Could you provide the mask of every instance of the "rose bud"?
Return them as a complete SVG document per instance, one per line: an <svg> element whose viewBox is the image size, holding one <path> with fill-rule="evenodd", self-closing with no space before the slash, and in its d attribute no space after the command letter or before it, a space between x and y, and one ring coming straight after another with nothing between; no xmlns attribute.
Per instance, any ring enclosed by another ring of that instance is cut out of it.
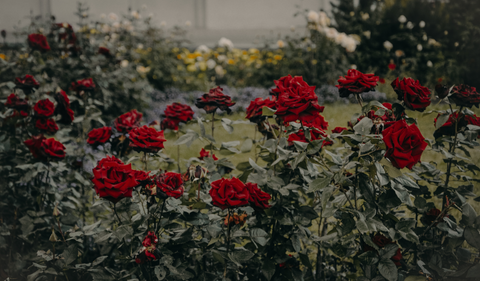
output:
<svg viewBox="0 0 480 281"><path fill-rule="evenodd" d="M58 240L58 239L53 228L52 229L52 233L49 239L50 242L57 242Z"/></svg>
<svg viewBox="0 0 480 281"><path fill-rule="evenodd" d="M437 94L440 99L444 99L448 94L449 92L449 88L447 86L439 84L438 83L435 87L435 90Z"/></svg>

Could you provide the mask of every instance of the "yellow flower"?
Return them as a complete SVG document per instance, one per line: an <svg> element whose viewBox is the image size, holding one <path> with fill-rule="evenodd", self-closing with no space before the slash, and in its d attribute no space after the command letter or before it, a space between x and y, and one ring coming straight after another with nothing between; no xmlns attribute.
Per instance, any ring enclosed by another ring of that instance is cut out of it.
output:
<svg viewBox="0 0 480 281"><path fill-rule="evenodd" d="M193 54L191 53L186 56L190 59L195 59L197 57L196 54Z"/></svg>
<svg viewBox="0 0 480 281"><path fill-rule="evenodd" d="M243 55L247 55L248 53L248 52L244 50L242 53Z"/></svg>
<svg viewBox="0 0 480 281"><path fill-rule="evenodd" d="M270 58L269 57L266 61L268 62L266 63L272 63L273 60Z"/></svg>
<svg viewBox="0 0 480 281"><path fill-rule="evenodd" d="M313 59L311 62L312 65L316 65L317 64L317 60Z"/></svg>
<svg viewBox="0 0 480 281"><path fill-rule="evenodd" d="M259 50L255 48L250 48L249 51L251 53L258 54L259 52Z"/></svg>
<svg viewBox="0 0 480 281"><path fill-rule="evenodd" d="M251 55L250 58L252 60L254 60L258 58L259 57L255 55Z"/></svg>
<svg viewBox="0 0 480 281"><path fill-rule="evenodd" d="M177 59L180 59L178 60L182 59L182 55L180 54L178 54L177 57Z"/></svg>
<svg viewBox="0 0 480 281"><path fill-rule="evenodd" d="M196 64L191 64L187 66L187 71L191 72L195 72L197 69L195 65Z"/></svg>
<svg viewBox="0 0 480 281"><path fill-rule="evenodd" d="M6 60L6 55L4 54L0 54L0 58L4 60Z"/></svg>
<svg viewBox="0 0 480 281"><path fill-rule="evenodd" d="M235 64L235 61L232 59L230 59L226 62L231 65Z"/></svg>
<svg viewBox="0 0 480 281"><path fill-rule="evenodd" d="M207 68L207 64L203 61L201 62L200 63L199 61L198 66L201 71L206 71Z"/></svg>
<svg viewBox="0 0 480 281"><path fill-rule="evenodd" d="M172 52L176 53L179 52L179 48L178 47L174 47L172 50Z"/></svg>
<svg viewBox="0 0 480 281"><path fill-rule="evenodd" d="M282 58L282 56L280 55L275 55L274 58L276 60L281 60Z"/></svg>

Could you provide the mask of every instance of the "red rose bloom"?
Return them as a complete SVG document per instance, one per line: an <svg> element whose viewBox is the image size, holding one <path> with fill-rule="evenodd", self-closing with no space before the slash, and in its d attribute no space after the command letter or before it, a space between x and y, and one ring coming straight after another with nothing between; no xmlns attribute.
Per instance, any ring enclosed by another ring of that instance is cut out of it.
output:
<svg viewBox="0 0 480 281"><path fill-rule="evenodd" d="M132 192L134 187L138 186L138 182L135 177L135 171L131 169L131 164L126 165L114 156L108 157L101 159L97 165L93 170L94 177L92 180L96 193L102 198L104 198L114 203L126 197L132 197Z"/></svg>
<svg viewBox="0 0 480 281"><path fill-rule="evenodd" d="M369 91L373 91L377 85L378 80L379 82L379 77L372 74L364 74L354 69L350 69L345 77L341 77L338 81L339 84L335 86L339 89L340 97L347 97L351 94L358 94Z"/></svg>
<svg viewBox="0 0 480 281"><path fill-rule="evenodd" d="M383 78L379 78L379 82L382 84L385 84L386 82L387 81Z"/></svg>
<svg viewBox="0 0 480 281"><path fill-rule="evenodd" d="M246 183L245 185L250 195L249 197L249 201L252 205L252 206L263 209L269 208L271 207L268 203L271 198L271 195L265 192L264 192L258 188L257 184L250 183Z"/></svg>
<svg viewBox="0 0 480 281"><path fill-rule="evenodd" d="M420 84L418 80L416 81L411 78L404 78L401 82L398 77L397 79L393 81L391 85L394 90L397 94L399 100L404 101L405 106L410 109L422 112L430 105L430 90Z"/></svg>
<svg viewBox="0 0 480 281"><path fill-rule="evenodd" d="M42 149L41 150L41 146L43 142L46 138L42 135L37 135L39 136L32 136L32 138L25 141L24 140L24 144L28 147L34 158L40 159L44 157L45 156Z"/></svg>
<svg viewBox="0 0 480 281"><path fill-rule="evenodd" d="M109 49L105 47L99 47L98 52L99 54L103 55L108 58L112 57L112 56Z"/></svg>
<svg viewBox="0 0 480 281"><path fill-rule="evenodd" d="M448 98L458 106L463 106L471 108L473 106L479 107L480 99L480 93L477 92L475 87L471 87L467 85L458 85L460 86L455 86L452 90L452 95Z"/></svg>
<svg viewBox="0 0 480 281"><path fill-rule="evenodd" d="M472 117L469 119L464 115L463 114L459 116L458 112L454 112L454 113L450 115L447 121L439 128L435 130L434 134L434 138L436 139L442 136L455 136L455 127L457 127L457 132L461 132L462 131L466 128L468 124L474 124L467 121L469 120L473 121ZM439 118L440 114L434 119L434 124L436 128L437 119ZM457 121L459 123L456 125Z"/></svg>
<svg viewBox="0 0 480 281"><path fill-rule="evenodd" d="M25 94L30 94L33 90L34 89L38 89L40 86L40 84L36 81L32 75L28 75L28 74L23 77L24 78L16 77L15 80L16 88L22 89L23 90Z"/></svg>
<svg viewBox="0 0 480 281"><path fill-rule="evenodd" d="M395 167L401 169L405 167L412 169L413 165L419 162L423 152L427 146L427 144L416 124L408 125L405 120L401 120L395 122L389 127L382 132L383 138L387 148L385 157L389 159Z"/></svg>
<svg viewBox="0 0 480 281"><path fill-rule="evenodd" d="M386 237L381 234L377 234L372 238L373 243L377 245L378 247L383 248L387 245L391 244L395 244L392 240ZM395 264L395 265L399 266L401 265L400 261L402 258L402 256L400 248L398 248L395 254L391 258L391 259ZM367 245L363 247L365 252L374 250L373 248Z"/></svg>
<svg viewBox="0 0 480 281"><path fill-rule="evenodd" d="M198 98L195 104L198 108L202 108L208 113L214 113L217 108L223 111L227 111L229 114L231 111L230 107L236 103L231 101L231 97L223 94L223 89L218 86L212 89L207 93L203 94L202 97Z"/></svg>
<svg viewBox="0 0 480 281"><path fill-rule="evenodd" d="M138 127L142 118L143 114L142 114L138 112L134 109L124 114L123 114L115 119L114 124L118 132L125 133L127 133L134 128Z"/></svg>
<svg viewBox="0 0 480 281"><path fill-rule="evenodd" d="M391 62L388 66L389 69L391 70L395 70L396 68L396 64L392 63Z"/></svg>
<svg viewBox="0 0 480 281"><path fill-rule="evenodd" d="M441 213L441 211L440 210L436 208L432 208L426 212L425 213L422 218L422 223L427 226L431 225L437 218ZM442 216L441 216L439 221L435 223L435 226L444 219L442 218L446 216L444 215Z"/></svg>
<svg viewBox="0 0 480 281"><path fill-rule="evenodd" d="M44 52L48 51L51 49L48 43L47 39L44 35L40 34L32 34L28 35L28 41L31 48L34 49Z"/></svg>
<svg viewBox="0 0 480 281"><path fill-rule="evenodd" d="M209 193L212 199L212 204L222 209L229 208L239 207L247 205L249 202L249 193L244 183L237 178L228 179L222 178L211 183L212 188L210 189Z"/></svg>
<svg viewBox="0 0 480 281"><path fill-rule="evenodd" d="M29 109L29 105L27 100L19 98L16 94L12 93L7 97L7 101L4 105L8 108L12 108L21 111L28 111Z"/></svg>
<svg viewBox="0 0 480 281"><path fill-rule="evenodd" d="M158 192L163 193L162 195L169 197L173 197L177 199L183 195L184 191L184 187L181 173L167 172L156 176L153 181L156 184Z"/></svg>
<svg viewBox="0 0 480 281"><path fill-rule="evenodd" d="M60 159L64 158L66 154L65 152L65 148L63 144L53 138L49 138L42 141L41 147L40 147L43 153L48 157Z"/></svg>
<svg viewBox="0 0 480 281"><path fill-rule="evenodd" d="M136 186L144 186L148 184L151 184L152 180L149 174L150 172L151 171L147 172L140 170L134 170L134 173L135 179L140 183Z"/></svg>
<svg viewBox="0 0 480 281"><path fill-rule="evenodd" d="M37 102L34 106L34 111L35 111L37 116L42 117L49 117L53 115L54 113L55 108L53 102L47 99L45 99Z"/></svg>
<svg viewBox="0 0 480 281"><path fill-rule="evenodd" d="M169 129L176 131L178 131L179 127L178 126L180 122L181 121L177 119L173 119L166 117L168 118L164 118L161 123L160 126L162 130Z"/></svg>
<svg viewBox="0 0 480 281"><path fill-rule="evenodd" d="M163 131L157 131L153 128L145 125L141 127L134 129L129 132L129 137L130 141L129 146L132 147L136 151L141 151L145 152L156 153L164 147L163 142L167 141L166 140Z"/></svg>
<svg viewBox="0 0 480 281"><path fill-rule="evenodd" d="M328 126L328 122L325 119L321 114L318 114L316 118L311 122L304 122L304 126L311 127L315 127L319 128L323 130L327 130Z"/></svg>
<svg viewBox="0 0 480 281"><path fill-rule="evenodd" d="M297 133L289 135L288 140L290 146L293 145L293 141L303 142L305 143L316 140L328 138L328 136L326 132L320 128L313 126L315 127L310 127L310 134L311 138L310 141L308 141L302 128ZM324 140L322 146L331 145L334 143L331 141Z"/></svg>
<svg viewBox="0 0 480 281"><path fill-rule="evenodd" d="M84 79L75 81L77 82L72 82L71 85L71 89L76 92L79 93L82 91L89 92L94 91L95 87L95 85L92 78L88 78Z"/></svg>
<svg viewBox="0 0 480 281"><path fill-rule="evenodd" d="M94 129L88 134L87 144L88 143L91 145L95 145L102 144L108 141L110 138L112 134L112 129L109 127L104 127L100 128Z"/></svg>
<svg viewBox="0 0 480 281"><path fill-rule="evenodd" d="M314 91L316 86L309 86L300 76L292 77L289 75L284 80L274 81L277 87L272 90L278 97L276 104L277 110L275 114L283 119L284 123L287 124L290 122L299 120L303 122L311 122L318 117L319 113L323 112L324 108L318 104L318 98Z"/></svg>
<svg viewBox="0 0 480 281"><path fill-rule="evenodd" d="M147 235L142 242L143 247L140 254L137 256L135 260L137 264L141 264L147 261L157 260L158 256L157 243L158 245L158 239L154 232L150 231L149 231Z"/></svg>
<svg viewBox="0 0 480 281"><path fill-rule="evenodd" d="M50 118L46 119L44 118L40 118L42 119L37 119L36 124L35 122L35 127L40 130L44 132L52 134L56 133L59 129L57 125L54 120Z"/></svg>
<svg viewBox="0 0 480 281"><path fill-rule="evenodd" d="M206 157L210 157L210 151L206 151L203 147L200 152L200 157L197 157L201 160L205 159L203 158ZM212 154L212 156L213 160L217 161L219 159L214 155L216 154Z"/></svg>
<svg viewBox="0 0 480 281"><path fill-rule="evenodd" d="M61 90L55 94L55 99L57 102L57 106L55 109L55 114L60 114L62 118L58 121L59 123L68 125L72 123L74 119L74 113L72 109L70 107L70 102L68 97L64 91L62 90Z"/></svg>
<svg viewBox="0 0 480 281"><path fill-rule="evenodd" d="M261 121L265 119L263 118L262 117L262 111L263 107L266 107L274 109L276 108L274 100L258 98L257 98L253 101L251 101L249 105L246 109L246 114L247 114L245 118L250 120L251 122L256 123L260 122Z"/></svg>
<svg viewBox="0 0 480 281"><path fill-rule="evenodd" d="M346 130L348 130L347 128L343 127L337 127L333 129L332 132L333 133L339 134Z"/></svg>
<svg viewBox="0 0 480 281"><path fill-rule="evenodd" d="M178 122L188 122L188 121L193 119L194 112L193 111L190 106L176 102L172 104L167 106L165 110L163 115L169 119L178 120Z"/></svg>

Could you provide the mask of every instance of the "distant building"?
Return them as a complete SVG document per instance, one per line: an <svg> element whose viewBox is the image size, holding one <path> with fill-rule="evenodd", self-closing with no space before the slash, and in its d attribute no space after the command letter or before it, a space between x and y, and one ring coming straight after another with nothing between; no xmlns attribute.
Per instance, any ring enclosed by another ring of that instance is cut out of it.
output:
<svg viewBox="0 0 480 281"><path fill-rule="evenodd" d="M276 40L280 37L297 35L304 32L305 20L302 15L293 16L298 12L311 9L316 11L323 10L330 11L330 0L85 0L80 2L87 4L89 8L89 20L99 19L101 14L115 13L120 16L128 13L129 8L139 11L144 17L153 14L153 23L159 27L163 21L168 28L176 25L185 27L189 29L188 38L194 45L204 44L213 45L222 37L228 37L237 47L246 47L262 43L264 39ZM39 21L47 19L53 14L58 22L70 22L74 27L78 19L74 14L77 8L78 0L4 0L3 7L0 11L0 29L4 29L8 32L14 30L14 26L25 26L29 24L32 15Z"/></svg>

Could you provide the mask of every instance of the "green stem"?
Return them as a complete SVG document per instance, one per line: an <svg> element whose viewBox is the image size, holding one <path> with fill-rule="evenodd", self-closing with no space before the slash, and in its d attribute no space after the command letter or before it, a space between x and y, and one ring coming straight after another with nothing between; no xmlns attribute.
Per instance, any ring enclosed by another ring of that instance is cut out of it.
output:
<svg viewBox="0 0 480 281"><path fill-rule="evenodd" d="M116 207L116 203L114 203L113 210L114 208L114 212L119 222L119 226L121 224L121 220L117 212Z"/></svg>
<svg viewBox="0 0 480 281"><path fill-rule="evenodd" d="M227 236L226 238L227 242L227 252L226 250L227 260L228 258L229 251L230 245L230 222L229 220L231 216L231 210L232 209L228 208L228 218L227 223L228 221ZM224 273L224 279L226 279L227 270L227 266L228 262L226 261L225 260Z"/></svg>
<svg viewBox="0 0 480 281"><path fill-rule="evenodd" d="M450 146L449 153L453 155L455 151L457 142L458 129L458 125L459 121L462 118L461 113L462 115L463 106L461 106L459 111L458 116L455 121L455 132L454 141L452 145ZM443 209L445 208L447 192L446 193L448 186L451 173L452 161L454 159L450 159L447 165L446 178L444 188L444 192L442 208ZM451 109L452 110L452 114L453 114L453 110Z"/></svg>

